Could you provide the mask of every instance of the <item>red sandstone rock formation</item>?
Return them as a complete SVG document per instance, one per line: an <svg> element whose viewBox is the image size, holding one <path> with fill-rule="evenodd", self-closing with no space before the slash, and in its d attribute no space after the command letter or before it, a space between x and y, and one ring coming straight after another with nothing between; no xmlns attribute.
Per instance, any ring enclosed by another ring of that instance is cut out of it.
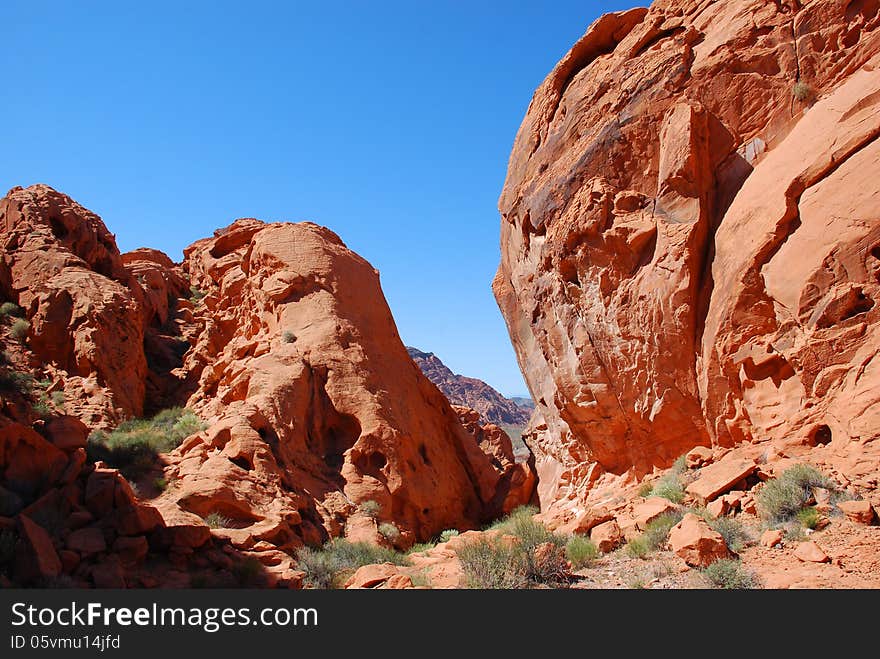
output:
<svg viewBox="0 0 880 659"><path fill-rule="evenodd" d="M97 216L45 185L14 189L0 203L0 296L21 306L31 329L19 341L12 337L11 318L0 318L3 390L0 407L0 529L16 533L18 559L13 574L22 584L62 578L80 586L186 585L195 575L179 571L195 565L224 573L216 583L227 586L232 557L257 559L267 570L268 583L295 587L301 582L289 550L345 533L381 543L378 523L393 523L400 533L391 541L402 548L446 529L476 526L531 499L535 478L530 466L514 462L509 438L496 426L480 426L472 410L455 411L407 355L379 286L378 273L330 231L313 224L269 224L243 219L190 247L181 266L156 250L142 249L120 256L112 236ZM121 420L186 403L210 423L205 431L189 436L173 454L161 457L144 488L153 491L152 477L163 473L169 487L146 507L117 471L87 461L85 447L89 430L111 428ZM13 375L43 381L44 410L35 412L36 392L14 390ZM378 502L379 514L366 515L360 504ZM211 530L204 518L218 515L223 527ZM64 400L49 405L48 394L64 393ZM149 571L141 569L148 552L155 561ZM65 518L52 524L52 512Z"/></svg>
<svg viewBox="0 0 880 659"><path fill-rule="evenodd" d="M264 540L286 548L344 533L348 518L355 518L351 525L376 530L376 523L357 510L367 500L379 503L378 522L392 522L401 532L400 545L427 538L446 528L473 525L531 497L528 467L497 466L463 427L443 396L419 371L403 347L379 285L378 273L365 261L347 249L335 234L314 224L264 224L256 220L242 220L187 249L185 265L195 286L207 293L194 312L205 324L185 362L184 370L199 377L198 388L188 403L212 424L207 431L186 441L171 459L175 484L161 497L160 506L174 505L202 517L215 511L232 520L234 528L218 531L244 549Z"/></svg>
<svg viewBox="0 0 880 659"><path fill-rule="evenodd" d="M435 384L453 405L465 406L477 411L484 422L500 425L523 426L529 422L530 412L511 400L506 398L482 380L454 374L434 353L427 353L412 347L407 347L408 353L426 376Z"/></svg>
<svg viewBox="0 0 880 659"><path fill-rule="evenodd" d="M607 15L595 22L537 90L516 139L499 205L502 216L502 260L493 286L538 409L527 440L535 453L542 508L564 520L577 515L604 483L625 484L693 448L770 440L833 447L840 470L852 481L876 482L880 421L880 305L880 198L876 175L880 154L880 12L876 0L702 2L662 0L651 7Z"/></svg>

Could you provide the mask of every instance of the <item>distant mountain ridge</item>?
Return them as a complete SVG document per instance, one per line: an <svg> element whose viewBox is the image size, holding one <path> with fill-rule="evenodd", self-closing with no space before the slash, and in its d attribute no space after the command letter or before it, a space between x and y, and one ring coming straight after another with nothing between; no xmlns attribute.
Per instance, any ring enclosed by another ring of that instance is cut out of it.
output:
<svg viewBox="0 0 880 659"><path fill-rule="evenodd" d="M482 380L455 374L434 354L407 346L408 353L424 373L441 391L451 403L470 407L479 413L483 421L508 426L524 426L529 420L531 413L529 409L505 397Z"/></svg>

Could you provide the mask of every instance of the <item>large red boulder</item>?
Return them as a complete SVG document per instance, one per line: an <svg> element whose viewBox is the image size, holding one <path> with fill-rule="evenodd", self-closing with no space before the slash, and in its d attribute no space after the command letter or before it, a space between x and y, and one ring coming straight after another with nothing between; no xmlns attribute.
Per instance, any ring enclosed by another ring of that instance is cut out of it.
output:
<svg viewBox="0 0 880 659"><path fill-rule="evenodd" d="M880 410L880 368L873 356L880 341L880 197L875 167L880 157L880 13L876 2L801 2L657 0L649 7L606 15L593 24L537 89L516 138L500 202L502 256L493 287L537 408L525 437L535 454L542 508L561 519L591 503L591 493L613 476L642 475L667 466L695 446L729 446L744 440L786 440L819 447L832 442L838 452L828 456L854 481L877 482L877 449L863 444L876 437Z"/></svg>

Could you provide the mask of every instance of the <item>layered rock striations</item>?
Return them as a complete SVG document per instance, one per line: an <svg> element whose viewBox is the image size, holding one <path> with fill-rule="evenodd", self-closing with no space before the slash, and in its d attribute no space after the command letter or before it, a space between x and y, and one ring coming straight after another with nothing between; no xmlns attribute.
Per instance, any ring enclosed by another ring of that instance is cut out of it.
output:
<svg viewBox="0 0 880 659"><path fill-rule="evenodd" d="M602 482L632 478L666 465L693 446L776 440L834 446L857 478L877 469L852 456L880 435L880 372L877 365L880 280L880 193L875 176L880 158L880 11L875 0L791 2L706 2L667 0L642 9L607 15L596 21L536 91L514 145L500 202L502 259L493 287L537 408L527 439L536 456L541 504L565 517L584 505Z"/></svg>
<svg viewBox="0 0 880 659"><path fill-rule="evenodd" d="M424 352L412 347L406 347L409 355L422 371L441 391L453 405L465 406L477 411L484 423L514 426L523 426L528 423L530 412L519 405L514 401L505 397L482 380L455 374L433 353Z"/></svg>

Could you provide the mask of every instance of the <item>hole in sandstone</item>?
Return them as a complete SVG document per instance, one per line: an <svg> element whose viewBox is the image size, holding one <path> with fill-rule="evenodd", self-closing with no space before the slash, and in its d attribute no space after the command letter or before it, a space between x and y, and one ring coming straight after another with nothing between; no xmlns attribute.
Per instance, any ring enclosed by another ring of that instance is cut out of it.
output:
<svg viewBox="0 0 880 659"><path fill-rule="evenodd" d="M864 293L861 289L856 289L854 299L850 308L842 317L841 321L848 319L866 312L873 308L874 302L872 298Z"/></svg>
<svg viewBox="0 0 880 659"><path fill-rule="evenodd" d="M63 239L67 237L68 231L61 219L52 215L49 220L51 230L54 236L59 239Z"/></svg>
<svg viewBox="0 0 880 659"><path fill-rule="evenodd" d="M235 458L229 458L230 462L231 462L242 469L246 471L251 471L253 468L253 466L247 458L243 456L240 456Z"/></svg>
<svg viewBox="0 0 880 659"><path fill-rule="evenodd" d="M427 450L424 444L420 444L418 450L421 457L424 463L429 466L431 465L431 461L428 456Z"/></svg>
<svg viewBox="0 0 880 659"><path fill-rule="evenodd" d="M811 446L826 445L832 441L832 431L828 425L823 424L816 427L811 433L809 438Z"/></svg>

